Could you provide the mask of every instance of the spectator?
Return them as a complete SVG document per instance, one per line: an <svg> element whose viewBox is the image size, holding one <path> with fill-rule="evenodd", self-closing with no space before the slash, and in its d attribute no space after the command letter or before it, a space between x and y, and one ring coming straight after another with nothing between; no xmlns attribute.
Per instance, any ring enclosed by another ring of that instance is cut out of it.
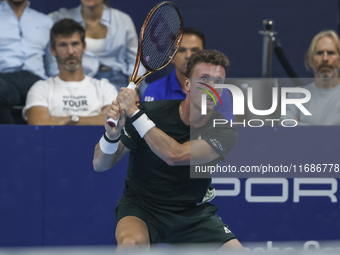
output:
<svg viewBox="0 0 340 255"><path fill-rule="evenodd" d="M205 48L205 37L203 32L197 29L193 28L184 28L183 34L183 38L177 53L172 61L175 67L173 71L169 75L162 78L149 84L144 93L142 101L154 101L168 99L185 99L186 95L184 87L184 82L187 66L188 61L191 55L196 52ZM219 102L215 110L221 112L225 116L227 120L234 120L232 109L232 100L230 95L228 91L224 90L221 96L223 107Z"/></svg>
<svg viewBox="0 0 340 255"><path fill-rule="evenodd" d="M57 11L50 14L53 20L57 21L63 18L71 18L79 22L82 26L86 28L86 39L87 48L83 58L83 66L85 74L99 79L106 78L119 89L123 86L125 87L128 83L128 78L132 73L134 68L138 43L137 35L133 21L127 14L113 8L107 6L108 0L81 0L81 5L75 8L69 9L62 8Z"/></svg>
<svg viewBox="0 0 340 255"><path fill-rule="evenodd" d="M1 56L0 61L0 124L16 124L12 112L12 107L18 105L24 105L27 93L31 86L37 81L58 74L57 64L50 51L49 42L49 32L54 22L47 16L34 10L29 7L30 3L26 0L9 0L5 1L0 1L0 36L0 52Z"/></svg>
<svg viewBox="0 0 340 255"><path fill-rule="evenodd" d="M51 32L51 48L52 54L56 57L60 71L58 76L52 77L45 81L41 80L34 84L28 93L26 105L23 111L23 117L27 120L29 125L103 125L104 117L111 103L117 96L117 91L113 85L109 83L107 79L98 80L85 75L82 66L82 56L86 48L85 39L85 30L80 24L71 19L63 19L53 25Z"/></svg>
<svg viewBox="0 0 340 255"><path fill-rule="evenodd" d="M315 79L315 81L305 87L311 94L311 99L303 105L312 115L306 115L293 104L288 104L286 115L281 116L281 119L293 119L299 123L297 124L318 125L340 125L340 90L339 81L340 53L340 43L338 35L332 30L320 32L313 38L305 58L305 65L308 70L313 70ZM306 96L299 93L292 93L287 96L292 99L302 98Z"/></svg>

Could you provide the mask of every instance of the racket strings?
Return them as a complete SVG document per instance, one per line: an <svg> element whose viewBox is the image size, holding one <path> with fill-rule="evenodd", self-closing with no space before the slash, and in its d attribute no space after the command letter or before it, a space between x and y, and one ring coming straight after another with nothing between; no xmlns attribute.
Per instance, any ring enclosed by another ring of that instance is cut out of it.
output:
<svg viewBox="0 0 340 255"><path fill-rule="evenodd" d="M143 37L142 48L142 54L141 59L144 66L149 70L156 70L160 68L171 60L171 58L177 47L178 40L181 34L182 24L180 15L175 8L171 5L165 4L156 9L146 26Z"/></svg>

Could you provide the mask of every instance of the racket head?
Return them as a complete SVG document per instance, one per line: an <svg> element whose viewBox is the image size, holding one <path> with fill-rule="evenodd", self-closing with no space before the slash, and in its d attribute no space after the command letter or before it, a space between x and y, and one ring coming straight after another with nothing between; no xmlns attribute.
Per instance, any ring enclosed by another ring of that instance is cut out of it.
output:
<svg viewBox="0 0 340 255"><path fill-rule="evenodd" d="M165 1L158 4L150 11L141 28L136 63L140 61L148 71L147 73L137 80L136 85L138 83L149 74L163 68L170 63L177 51L183 35L183 20L182 15L178 7L173 3L169 1ZM135 72L132 77L133 82L137 74Z"/></svg>

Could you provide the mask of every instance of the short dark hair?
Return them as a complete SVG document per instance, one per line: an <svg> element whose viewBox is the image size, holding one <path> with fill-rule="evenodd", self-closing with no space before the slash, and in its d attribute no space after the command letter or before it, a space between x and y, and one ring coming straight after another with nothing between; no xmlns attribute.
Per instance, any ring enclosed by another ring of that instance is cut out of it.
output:
<svg viewBox="0 0 340 255"><path fill-rule="evenodd" d="M72 33L78 32L80 36L81 40L82 43L85 44L85 31L84 27L74 20L72 19L62 19L60 20L54 24L50 32L50 43L52 48L55 48L55 38L59 35L64 35L68 36L74 34Z"/></svg>
<svg viewBox="0 0 340 255"><path fill-rule="evenodd" d="M228 68L230 64L229 59L222 53L216 50L200 50L202 51L198 51L191 55L188 62L187 67L186 76L187 78L191 78L192 73L195 66L200 63L208 63L216 65L221 66L227 71Z"/></svg>
<svg viewBox="0 0 340 255"><path fill-rule="evenodd" d="M203 48L204 49L206 44L205 37L204 33L200 30L193 27L184 27L183 30L183 34L192 34L197 36L202 40Z"/></svg>

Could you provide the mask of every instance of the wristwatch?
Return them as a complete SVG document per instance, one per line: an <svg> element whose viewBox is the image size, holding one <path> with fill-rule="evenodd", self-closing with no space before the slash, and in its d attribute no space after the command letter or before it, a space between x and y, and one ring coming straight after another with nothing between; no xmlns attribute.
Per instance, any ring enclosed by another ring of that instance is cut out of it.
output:
<svg viewBox="0 0 340 255"><path fill-rule="evenodd" d="M75 115L73 115L71 116L71 120L73 123L77 123L79 120L79 116Z"/></svg>

